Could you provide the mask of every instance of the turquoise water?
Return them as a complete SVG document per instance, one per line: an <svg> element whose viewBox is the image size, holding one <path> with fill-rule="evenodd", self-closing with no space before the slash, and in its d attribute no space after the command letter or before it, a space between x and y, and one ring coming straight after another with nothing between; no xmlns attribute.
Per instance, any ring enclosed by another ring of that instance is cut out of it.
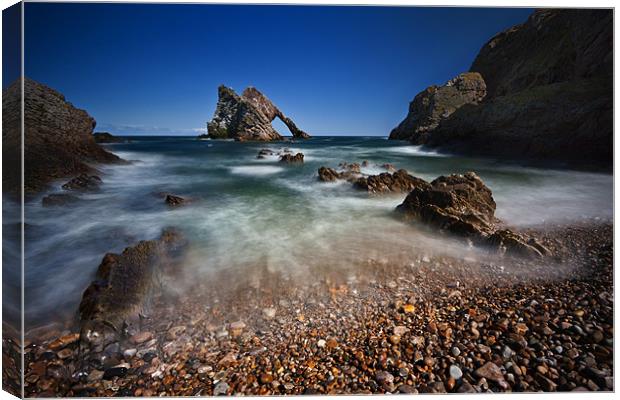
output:
<svg viewBox="0 0 620 400"><path fill-rule="evenodd" d="M429 181L443 174L476 171L493 191L498 207L497 216L512 226L532 226L545 222L568 222L586 217L612 219L613 175L526 167L497 161L441 155L401 142L374 137L321 137L299 142L260 143L241 143L226 141L199 141L192 137L134 137L130 143L107 145L108 149L125 159L134 161L131 165L100 167L104 183L101 192L84 195L82 203L61 208L43 208L39 197L26 204L26 327L66 317L76 310L82 292L91 280L105 252L117 252L139 240L156 238L164 226L178 226L192 241L192 250L186 266L198 280L203 272L264 262L271 268L293 273L310 271L319 265L350 266L371 258L393 258L399 262L431 250L464 257L470 250L394 219L393 210L406 195L375 197L354 191L348 183L323 183L316 180L319 166L337 167L340 162L368 162L369 166L361 171L374 174L384 171L378 166L389 162ZM265 147L276 150L286 148L306 154L304 165L281 165L276 158L256 159L257 152ZM169 192L191 199L189 206L169 209L157 192ZM61 181L53 191L60 191Z"/></svg>

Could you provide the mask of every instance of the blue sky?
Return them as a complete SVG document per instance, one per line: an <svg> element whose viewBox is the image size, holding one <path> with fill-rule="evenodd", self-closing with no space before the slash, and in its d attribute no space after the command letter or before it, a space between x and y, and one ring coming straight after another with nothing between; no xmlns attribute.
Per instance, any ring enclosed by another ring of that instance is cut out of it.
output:
<svg viewBox="0 0 620 400"><path fill-rule="evenodd" d="M88 111L98 122L97 130L107 130L117 134L177 134L192 135L211 118L217 101L217 86L223 83L240 92L250 84L262 91L303 129L314 135L387 135L406 115L409 101L420 91L431 84L441 84L468 69L482 45L496 33L525 20L532 10L524 9L284 6L97 4L25 3L25 72L27 76L59 90L75 105Z"/></svg>

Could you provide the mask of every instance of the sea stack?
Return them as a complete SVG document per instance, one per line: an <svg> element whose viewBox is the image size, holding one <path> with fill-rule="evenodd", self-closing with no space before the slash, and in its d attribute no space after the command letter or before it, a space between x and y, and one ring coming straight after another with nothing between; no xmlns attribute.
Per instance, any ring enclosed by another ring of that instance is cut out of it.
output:
<svg viewBox="0 0 620 400"><path fill-rule="evenodd" d="M209 139L234 139L238 141L262 141L283 140L282 136L272 127L271 122L277 117L287 126L294 138L304 139L311 137L307 133L298 128L294 122L280 111L268 98L255 88L251 87L246 88L240 97L233 89L221 85L218 89L218 101L213 118L207 125Z"/></svg>

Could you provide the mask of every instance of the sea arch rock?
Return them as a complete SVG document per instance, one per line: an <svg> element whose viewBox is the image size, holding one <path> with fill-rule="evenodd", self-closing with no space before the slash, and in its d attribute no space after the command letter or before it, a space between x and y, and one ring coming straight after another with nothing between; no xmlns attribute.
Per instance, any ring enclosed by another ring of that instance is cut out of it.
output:
<svg viewBox="0 0 620 400"><path fill-rule="evenodd" d="M287 126L294 138L310 138L309 134L302 130L264 95L254 87L247 87L240 96L231 88L221 85L218 89L218 101L213 118L207 123L208 136L213 139L233 139L241 141L255 140L259 141L282 140L283 138L271 125L274 119L278 118Z"/></svg>

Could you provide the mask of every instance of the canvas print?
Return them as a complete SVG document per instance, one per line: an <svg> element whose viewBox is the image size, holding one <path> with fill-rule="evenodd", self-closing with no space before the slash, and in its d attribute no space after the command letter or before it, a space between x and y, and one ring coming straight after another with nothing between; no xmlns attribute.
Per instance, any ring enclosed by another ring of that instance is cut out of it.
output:
<svg viewBox="0 0 620 400"><path fill-rule="evenodd" d="M613 391L613 9L426 7L24 2L3 10L3 221L3 282L2 369L3 389L19 397L298 395Z"/></svg>

